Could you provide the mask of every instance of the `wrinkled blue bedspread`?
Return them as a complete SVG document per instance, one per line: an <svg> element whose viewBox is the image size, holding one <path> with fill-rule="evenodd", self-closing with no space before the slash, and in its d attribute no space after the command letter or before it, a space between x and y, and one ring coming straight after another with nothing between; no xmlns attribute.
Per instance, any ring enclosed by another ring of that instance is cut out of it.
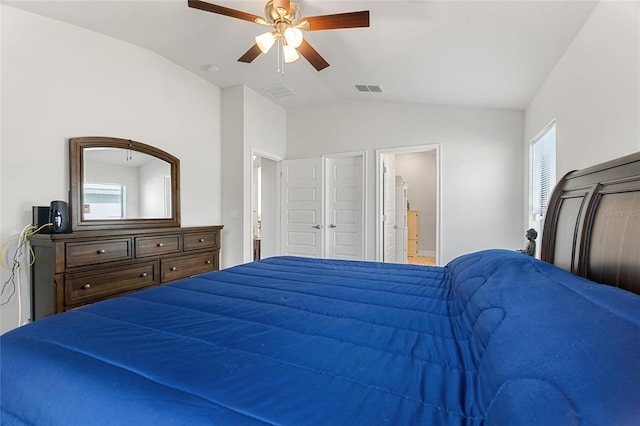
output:
<svg viewBox="0 0 640 426"><path fill-rule="evenodd" d="M640 296L581 279L557 268L515 252L494 250L462 256L443 268L288 257L271 258L112 299L35 322L1 336L1 424L120 425L233 425L256 424L310 425L570 425L640 425Z"/></svg>

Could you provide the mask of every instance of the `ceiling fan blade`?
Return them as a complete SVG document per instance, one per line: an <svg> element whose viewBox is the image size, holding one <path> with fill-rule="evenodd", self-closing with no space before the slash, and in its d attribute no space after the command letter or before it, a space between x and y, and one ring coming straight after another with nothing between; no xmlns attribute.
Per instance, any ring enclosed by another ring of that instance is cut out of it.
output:
<svg viewBox="0 0 640 426"><path fill-rule="evenodd" d="M260 47L256 44L255 44L237 60L240 62L249 63L250 63L255 59L258 57L261 52Z"/></svg>
<svg viewBox="0 0 640 426"><path fill-rule="evenodd" d="M303 21L307 21L310 27L305 29L308 31L339 29L365 27L370 27L369 15L369 11L361 11L359 12L352 12L303 18Z"/></svg>
<svg viewBox="0 0 640 426"><path fill-rule="evenodd" d="M189 7L218 14L252 22L256 22L256 20L264 20L263 18L257 15L209 3L199 0L188 0L188 5Z"/></svg>
<svg viewBox="0 0 640 426"><path fill-rule="evenodd" d="M307 60L318 72L329 66L329 63L310 45L307 41L303 39L302 43L297 49L298 52L307 59Z"/></svg>

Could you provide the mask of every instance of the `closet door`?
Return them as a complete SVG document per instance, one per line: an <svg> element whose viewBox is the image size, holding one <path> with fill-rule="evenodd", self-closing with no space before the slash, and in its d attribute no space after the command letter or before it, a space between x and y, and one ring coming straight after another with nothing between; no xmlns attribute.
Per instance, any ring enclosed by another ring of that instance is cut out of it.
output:
<svg viewBox="0 0 640 426"><path fill-rule="evenodd" d="M343 259L364 259L364 212L363 155L353 157L319 158L296 160L286 160L281 162L281 254L286 255Z"/></svg>
<svg viewBox="0 0 640 426"><path fill-rule="evenodd" d="M326 220L327 224L326 231L326 257L340 259L363 260L363 156L357 157L331 158L326 159Z"/></svg>
<svg viewBox="0 0 640 426"><path fill-rule="evenodd" d="M297 160L285 160L281 162L281 198L282 202L281 211L281 254L288 255L310 257L323 257L324 250L323 237L324 220L323 215L323 160L319 158Z"/></svg>

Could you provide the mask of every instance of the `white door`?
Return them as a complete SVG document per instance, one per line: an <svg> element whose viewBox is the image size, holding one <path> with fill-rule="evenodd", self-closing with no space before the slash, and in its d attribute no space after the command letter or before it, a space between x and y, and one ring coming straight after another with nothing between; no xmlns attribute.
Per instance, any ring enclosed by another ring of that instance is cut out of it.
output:
<svg viewBox="0 0 640 426"><path fill-rule="evenodd" d="M396 228L395 183L395 158L393 154L386 154L382 156L383 178L383 262L396 263Z"/></svg>
<svg viewBox="0 0 640 426"><path fill-rule="evenodd" d="M324 251L323 242L323 219L322 215L323 209L323 171L321 158L297 160L286 160L281 162L281 200L282 204L281 213L281 254L309 257L322 257Z"/></svg>
<svg viewBox="0 0 640 426"><path fill-rule="evenodd" d="M336 158L328 158L326 164L326 233L326 258L362 260L364 256L363 245L363 156Z"/></svg>

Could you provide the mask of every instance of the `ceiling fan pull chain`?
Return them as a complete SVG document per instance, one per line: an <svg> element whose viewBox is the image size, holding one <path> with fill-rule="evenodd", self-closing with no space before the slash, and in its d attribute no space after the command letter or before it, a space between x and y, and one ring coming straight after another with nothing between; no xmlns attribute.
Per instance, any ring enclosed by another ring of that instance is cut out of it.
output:
<svg viewBox="0 0 640 426"><path fill-rule="evenodd" d="M282 73L280 74L284 75L284 61L283 52L282 37L278 37L278 42L277 40L278 48L278 63L277 72Z"/></svg>

